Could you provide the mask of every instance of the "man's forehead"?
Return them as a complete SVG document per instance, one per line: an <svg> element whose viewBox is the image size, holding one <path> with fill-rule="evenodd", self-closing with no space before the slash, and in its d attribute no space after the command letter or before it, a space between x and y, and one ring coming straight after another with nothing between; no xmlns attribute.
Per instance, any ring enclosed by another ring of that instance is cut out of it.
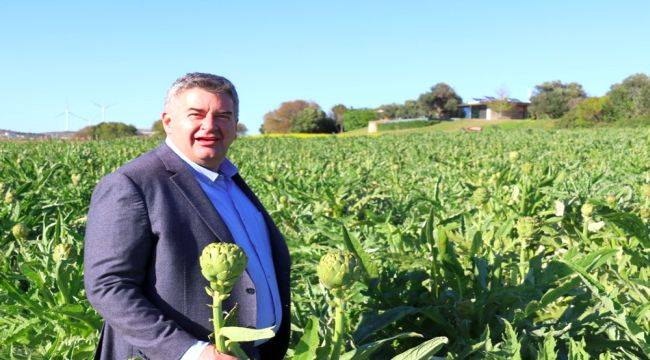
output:
<svg viewBox="0 0 650 360"><path fill-rule="evenodd" d="M179 93L174 97L178 104L185 108L206 108L217 107L221 109L225 109L231 111L234 107L233 101L230 95L225 93L218 93L216 94L200 88L193 88L187 89Z"/></svg>

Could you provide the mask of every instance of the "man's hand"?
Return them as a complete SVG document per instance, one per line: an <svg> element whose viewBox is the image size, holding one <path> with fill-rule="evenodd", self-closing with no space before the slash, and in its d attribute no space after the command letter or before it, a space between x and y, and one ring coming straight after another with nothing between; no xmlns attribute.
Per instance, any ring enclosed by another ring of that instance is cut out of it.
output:
<svg viewBox="0 0 650 360"><path fill-rule="evenodd" d="M210 345L206 346L205 348L200 355L199 360L238 360L238 358L228 355L217 352L215 346L210 344Z"/></svg>

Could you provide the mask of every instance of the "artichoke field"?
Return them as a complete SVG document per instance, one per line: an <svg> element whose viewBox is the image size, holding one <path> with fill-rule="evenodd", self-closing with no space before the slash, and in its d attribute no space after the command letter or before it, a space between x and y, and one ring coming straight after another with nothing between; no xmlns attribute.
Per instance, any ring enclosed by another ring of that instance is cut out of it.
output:
<svg viewBox="0 0 650 360"><path fill-rule="evenodd" d="M480 133L411 132L378 136L297 138L269 137L238 139L229 154L287 238L292 258L292 341L288 356L297 359L328 358L355 359L419 359L432 358L471 359L648 359L650 348L650 129L534 130L503 130L492 128ZM90 196L98 180L130 159L158 145L158 140L131 139L106 142L0 142L0 359L86 359L92 357L101 321L84 296L81 262L83 235Z"/></svg>

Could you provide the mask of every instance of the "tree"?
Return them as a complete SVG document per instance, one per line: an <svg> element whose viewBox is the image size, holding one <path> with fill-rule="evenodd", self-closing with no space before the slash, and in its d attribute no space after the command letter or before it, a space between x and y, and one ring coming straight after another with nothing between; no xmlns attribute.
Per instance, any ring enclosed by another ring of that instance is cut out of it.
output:
<svg viewBox="0 0 650 360"><path fill-rule="evenodd" d="M248 130L245 124L238 122L236 126L237 126L237 135L239 136L245 136Z"/></svg>
<svg viewBox="0 0 650 360"><path fill-rule="evenodd" d="M116 122L103 122L96 125L83 128L76 133L74 137L79 139L94 140L106 140L137 135L137 130L134 126Z"/></svg>
<svg viewBox="0 0 650 360"><path fill-rule="evenodd" d="M417 101L420 106L424 111L426 116L430 118L441 118L445 119L454 116L458 113L458 106L462 103L462 99L454 90L454 89L445 83L438 83L433 86L429 92L420 95Z"/></svg>
<svg viewBox="0 0 650 360"><path fill-rule="evenodd" d="M546 82L535 86L531 100L530 112L532 116L539 119L544 118L560 118L565 114L582 99L586 98L586 94L581 85L576 82L565 84L558 80L554 81Z"/></svg>
<svg viewBox="0 0 650 360"><path fill-rule="evenodd" d="M381 105L381 106L377 108L377 112L380 113L380 117L383 118L390 119L394 119L398 118L398 114L400 110L401 106L402 105L396 104L388 104L384 105Z"/></svg>
<svg viewBox="0 0 650 360"><path fill-rule="evenodd" d="M291 132L306 133L332 133L336 132L336 123L330 118L319 108L308 107L308 108L301 110L295 117L292 123Z"/></svg>
<svg viewBox="0 0 650 360"><path fill-rule="evenodd" d="M152 131L154 136L159 137L164 137L166 134L163 124L161 119L155 121L152 125L151 130Z"/></svg>
<svg viewBox="0 0 650 360"><path fill-rule="evenodd" d="M344 127L345 131L348 131L357 129L367 127L369 122L377 119L377 114L374 110L370 109L351 109L346 112L343 119Z"/></svg>
<svg viewBox="0 0 650 360"><path fill-rule="evenodd" d="M509 94L508 89L502 86L496 92L496 97L492 100L487 103L488 107L496 112L497 112L497 118L503 117L504 113L510 111L513 107L512 103L509 100Z"/></svg>
<svg viewBox="0 0 650 360"><path fill-rule="evenodd" d="M650 116L650 76L640 73L629 76L622 83L613 85L607 95L609 100L605 107L606 117L611 121L637 119Z"/></svg>
<svg viewBox="0 0 650 360"><path fill-rule="evenodd" d="M334 121L338 129L338 131L342 131L343 127L343 116L348 110L348 109L345 105L341 104L337 104L332 107L330 111L331 115L331 117Z"/></svg>
<svg viewBox="0 0 650 360"><path fill-rule="evenodd" d="M399 107L396 112L396 117L404 119L411 119L415 118L426 117L426 110L422 108L422 106L415 100L406 100L404 105Z"/></svg>
<svg viewBox="0 0 650 360"><path fill-rule="evenodd" d="M283 102L278 108L264 115L263 128L263 133L289 133L292 127L292 123L296 115L302 110L311 107L321 109L316 103L303 100L295 100L293 101Z"/></svg>

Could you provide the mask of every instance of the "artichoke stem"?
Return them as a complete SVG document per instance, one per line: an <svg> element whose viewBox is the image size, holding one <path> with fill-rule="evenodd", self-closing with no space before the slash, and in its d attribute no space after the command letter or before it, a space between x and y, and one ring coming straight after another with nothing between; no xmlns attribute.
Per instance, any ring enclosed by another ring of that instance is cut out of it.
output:
<svg viewBox="0 0 650 360"><path fill-rule="evenodd" d="M213 317L215 340L215 347L219 353L228 354L228 350L225 344L225 339L220 333L221 328L225 326L223 316L221 294L213 289Z"/></svg>
<svg viewBox="0 0 650 360"><path fill-rule="evenodd" d="M520 239L521 245L520 243L519 264L519 270L521 281L521 283L523 283L525 279L526 271L526 239L522 237Z"/></svg>
<svg viewBox="0 0 650 360"><path fill-rule="evenodd" d="M339 359L341 350L342 350L345 334L345 311L344 304L343 300L338 296L335 300L335 325L333 337L333 344L330 359Z"/></svg>

